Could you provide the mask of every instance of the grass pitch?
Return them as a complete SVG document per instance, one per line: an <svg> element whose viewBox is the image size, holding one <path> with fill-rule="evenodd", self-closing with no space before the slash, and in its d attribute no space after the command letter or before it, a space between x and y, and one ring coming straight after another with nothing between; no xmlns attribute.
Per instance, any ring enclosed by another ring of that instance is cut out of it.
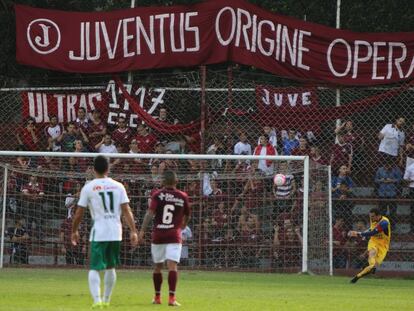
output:
<svg viewBox="0 0 414 311"><path fill-rule="evenodd" d="M176 297L182 305L179 310L194 310L223 311L232 310L241 311L270 310L303 311L312 310L347 311L374 310L407 311L414 310L414 280L369 278L360 280L357 284L349 284L349 278L299 275L210 272L184 272L180 273ZM26 310L56 310L89 310L92 303L88 288L86 270L24 269L6 269L0 270L0 311ZM105 310L119 311L124 310L170 310L167 304L168 283L164 273L163 294L163 305L150 305L153 295L151 271L118 270L118 280L113 295L111 307Z"/></svg>

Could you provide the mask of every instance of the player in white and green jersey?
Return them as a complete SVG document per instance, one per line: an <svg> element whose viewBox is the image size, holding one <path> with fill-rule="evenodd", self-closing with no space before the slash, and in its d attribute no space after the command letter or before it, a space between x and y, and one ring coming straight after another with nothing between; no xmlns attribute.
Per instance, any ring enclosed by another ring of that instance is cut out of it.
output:
<svg viewBox="0 0 414 311"><path fill-rule="evenodd" d="M78 228L83 216L85 208L88 207L93 221L93 225L90 232L91 252L89 277L88 275L90 292L94 300L93 308L99 308L109 306L111 294L116 281L116 276L115 267L120 263L120 243L122 239L122 232L121 215L125 219L131 231L131 243L134 248L137 245L138 239L133 215L129 206L129 200L124 186L120 183L108 177L109 162L104 156L97 156L94 161L95 179L86 184L82 189L78 203L78 208L74 217L72 231L72 244L76 245L79 240ZM99 271L105 270L104 281L104 294L102 300L100 292L100 276Z"/></svg>

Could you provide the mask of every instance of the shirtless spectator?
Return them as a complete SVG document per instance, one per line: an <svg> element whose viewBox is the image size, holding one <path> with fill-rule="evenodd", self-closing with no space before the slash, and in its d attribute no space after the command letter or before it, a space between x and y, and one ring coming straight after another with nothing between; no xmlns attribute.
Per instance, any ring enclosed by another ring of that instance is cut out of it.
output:
<svg viewBox="0 0 414 311"><path fill-rule="evenodd" d="M379 140L380 138L380 143L378 151L380 152L382 162L392 162L393 164L397 164L397 161L402 159L402 154L405 138L405 134L403 130L405 123L405 118L401 117L396 120L394 124L386 124L383 128L378 135Z"/></svg>
<svg viewBox="0 0 414 311"><path fill-rule="evenodd" d="M78 132L81 128L86 135L88 133L90 125L90 122L88 118L87 119L86 109L82 107L79 107L77 113L77 117L75 121L75 125Z"/></svg>
<svg viewBox="0 0 414 311"><path fill-rule="evenodd" d="M339 168L344 165L347 166L348 170L352 170L353 149L351 144L345 142L343 135L338 134L337 139L337 143L334 144L331 151L330 165L332 166L332 170L333 172L338 171Z"/></svg>
<svg viewBox="0 0 414 311"><path fill-rule="evenodd" d="M154 152L154 148L157 141L157 139L153 134L149 133L148 129L144 124L140 123L137 128L137 134L135 138L138 144L138 148L140 149L142 153L150 153Z"/></svg>
<svg viewBox="0 0 414 311"><path fill-rule="evenodd" d="M58 142L58 138L60 137L63 132L63 127L62 125L58 123L58 119L57 116L51 116L50 119L50 123L46 126L44 130L48 145L47 150L50 151L59 151L61 150L61 146Z"/></svg>
<svg viewBox="0 0 414 311"><path fill-rule="evenodd" d="M107 128L105 123L101 120L101 115L100 111L96 110L95 109L92 113L92 120L91 120L88 132L89 143L92 149L102 140L104 136L107 132Z"/></svg>
<svg viewBox="0 0 414 311"><path fill-rule="evenodd" d="M110 134L105 134L101 141L97 144L95 146L95 150L99 153L118 153L118 151L114 143L113 142Z"/></svg>
<svg viewBox="0 0 414 311"><path fill-rule="evenodd" d="M35 121L33 118L29 118L26 122L25 127L21 129L21 130L17 132L16 137L20 147L24 150L29 151L38 151L39 149L39 139L36 127L35 126Z"/></svg>
<svg viewBox="0 0 414 311"><path fill-rule="evenodd" d="M129 146L132 139L132 133L131 129L127 126L125 117L119 117L118 120L118 125L117 129L114 130L112 134L112 138L115 144L121 146L121 152L128 152Z"/></svg>

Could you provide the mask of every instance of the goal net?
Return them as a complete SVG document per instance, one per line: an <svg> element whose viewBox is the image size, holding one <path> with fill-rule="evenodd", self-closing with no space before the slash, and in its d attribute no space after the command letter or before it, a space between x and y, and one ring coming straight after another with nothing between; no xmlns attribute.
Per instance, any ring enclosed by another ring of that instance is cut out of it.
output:
<svg viewBox="0 0 414 311"><path fill-rule="evenodd" d="M131 206L138 228L142 222L152 192L160 187L162 171L171 170L177 172L179 179L178 189L188 192L192 207L192 216L188 227L183 230L183 248L181 265L190 269L221 269L226 270L328 273L332 270L330 252L330 231L329 176L328 167L311 162L306 157L202 155L152 154L106 154L110 159L110 177L124 183L131 201ZM3 208L2 237L3 265L83 266L88 264L88 236L91 224L89 216L81 224L81 242L77 248L70 245L70 236L72 219L81 187L89 180L93 179L93 158L97 154L85 153L49 153L3 152L0 157L1 204ZM121 254L122 265L126 267L148 267L152 264L150 250L150 234L148 230L145 243L133 250L130 246L128 229L125 225ZM286 183L282 186L274 186L273 177L278 173L286 175Z"/></svg>

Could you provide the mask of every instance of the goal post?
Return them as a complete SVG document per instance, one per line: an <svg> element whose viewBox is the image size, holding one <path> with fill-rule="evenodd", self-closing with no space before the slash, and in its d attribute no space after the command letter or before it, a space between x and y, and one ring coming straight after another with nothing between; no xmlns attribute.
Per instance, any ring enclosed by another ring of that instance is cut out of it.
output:
<svg viewBox="0 0 414 311"><path fill-rule="evenodd" d="M180 188L189 192L194 205L191 242L186 243L185 265L191 268L215 268L260 271L310 272L332 274L332 238L329 171L328 167L311 163L308 156L263 156L199 154L114 154L46 152L0 151L0 162L3 172L1 245L2 264L14 264L18 263L63 266L73 264L68 258L61 227L64 219L70 217L69 205L76 201L75 189L64 188L70 179L82 181L76 185L80 188L86 180L91 179L91 160L98 155L108 157L111 162L110 176L125 183L134 203L134 212L138 225L142 222L142 217L152 188L159 187L161 168L175 170L180 178ZM20 261L15 260L8 230L19 217L24 218L24 225L30 228L27 242L24 247L28 257ZM133 259L124 261L124 265L150 265L149 248L141 247L133 254L127 253ZM273 184L273 175L281 173L291 176L295 186L280 189ZM32 182L42 184L42 198L36 198L27 187ZM273 167L273 171L264 173L257 168L259 161ZM86 265L87 255L83 249L85 259L79 262Z"/></svg>

